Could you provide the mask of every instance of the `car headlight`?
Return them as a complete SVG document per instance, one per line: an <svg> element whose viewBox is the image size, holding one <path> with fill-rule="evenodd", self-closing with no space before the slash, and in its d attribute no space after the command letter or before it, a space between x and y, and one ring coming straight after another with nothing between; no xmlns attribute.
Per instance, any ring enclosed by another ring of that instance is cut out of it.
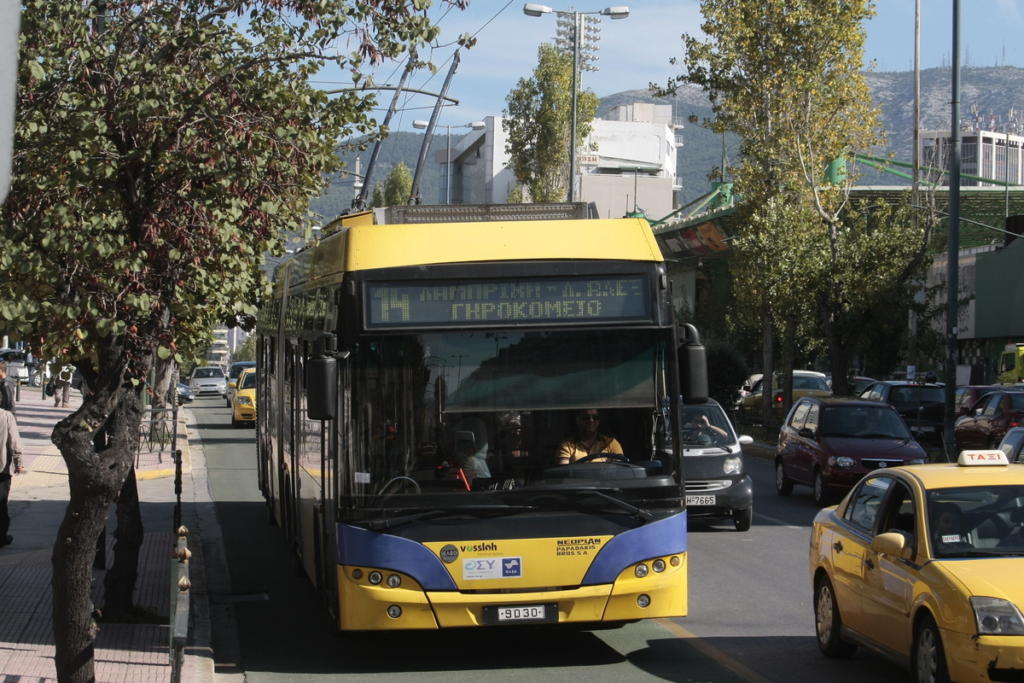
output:
<svg viewBox="0 0 1024 683"><path fill-rule="evenodd" d="M1024 618L1016 605L1009 601L1001 598L973 596L970 600L975 616L979 635L1024 635Z"/></svg>
<svg viewBox="0 0 1024 683"><path fill-rule="evenodd" d="M240 405L244 405L249 406L253 404L252 399L248 397L244 396L240 396L237 400Z"/></svg>
<svg viewBox="0 0 1024 683"><path fill-rule="evenodd" d="M850 468L854 466L855 462L853 458L846 456L831 456L828 461L830 466L841 468Z"/></svg>
<svg viewBox="0 0 1024 683"><path fill-rule="evenodd" d="M724 474L740 474L742 471L742 462L740 457L729 457L724 460L723 468Z"/></svg>

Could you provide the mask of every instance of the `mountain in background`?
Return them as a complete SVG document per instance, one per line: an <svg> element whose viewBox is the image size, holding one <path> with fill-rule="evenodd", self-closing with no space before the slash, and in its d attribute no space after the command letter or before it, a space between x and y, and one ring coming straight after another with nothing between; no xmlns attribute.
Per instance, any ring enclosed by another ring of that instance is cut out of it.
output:
<svg viewBox="0 0 1024 683"><path fill-rule="evenodd" d="M709 175L722 165L724 138L709 131L699 123L711 116L710 102L699 88L689 85L670 98L655 98L645 89L620 92L601 99L597 117L602 117L617 105L633 102L653 102L673 105L674 119L685 127L679 132L684 145L678 150L677 163L681 205L688 204L711 190ZM1024 69L1010 66L993 67L962 67L961 72L961 118L965 124L972 121L983 129L1024 134ZM873 150L876 156L894 155L895 160L910 162L912 156L914 84L913 72L868 72L866 76L875 104L880 108L888 142L883 149ZM948 67L928 69L921 71L921 126L923 131L946 131L950 130L951 71ZM393 165L403 160L411 170L415 167L423 134L399 132L391 135L383 144L373 183L383 182ZM352 196L352 178L342 177L334 180L324 195L314 202L313 209L328 220L349 209ZM421 195L425 204L441 201L443 182L443 166L433 161L434 152L444 141L436 136L421 179ZM874 185L903 185L909 182L897 176L861 166L859 184ZM725 135L724 152L727 165L736 162L739 142L735 136ZM354 170L355 156L361 157L364 172L371 150L348 152L342 155L349 169ZM698 123L689 123L692 116Z"/></svg>

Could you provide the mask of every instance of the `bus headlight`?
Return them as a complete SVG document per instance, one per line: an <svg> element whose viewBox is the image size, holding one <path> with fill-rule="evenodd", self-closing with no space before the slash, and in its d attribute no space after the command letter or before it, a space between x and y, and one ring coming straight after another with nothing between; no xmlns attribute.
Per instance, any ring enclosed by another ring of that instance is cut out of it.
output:
<svg viewBox="0 0 1024 683"><path fill-rule="evenodd" d="M368 575L368 579L370 583L374 585L378 585L382 582L383 578L381 572L377 571L371 571Z"/></svg>
<svg viewBox="0 0 1024 683"><path fill-rule="evenodd" d="M391 588L398 588L401 584L401 577L395 574L392 574L387 577L387 585Z"/></svg>
<svg viewBox="0 0 1024 683"><path fill-rule="evenodd" d="M662 559L657 559L652 562L652 568L655 572L659 573L664 571L666 567L666 562Z"/></svg>
<svg viewBox="0 0 1024 683"><path fill-rule="evenodd" d="M640 594L637 598L637 605L641 608L645 608L649 606L651 602L651 598L646 594Z"/></svg>
<svg viewBox="0 0 1024 683"><path fill-rule="evenodd" d="M649 567L645 564L641 563L635 566L634 572L637 578L643 578L647 576L649 572Z"/></svg>
<svg viewBox="0 0 1024 683"><path fill-rule="evenodd" d="M387 613L390 618L396 619L400 617L402 613L401 607L397 605L392 605L387 608Z"/></svg>

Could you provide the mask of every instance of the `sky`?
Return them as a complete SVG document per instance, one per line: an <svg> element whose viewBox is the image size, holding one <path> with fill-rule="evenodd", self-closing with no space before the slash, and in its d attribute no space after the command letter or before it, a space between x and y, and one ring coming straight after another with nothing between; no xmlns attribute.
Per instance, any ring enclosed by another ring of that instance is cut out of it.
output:
<svg viewBox="0 0 1024 683"><path fill-rule="evenodd" d="M535 65L538 44L553 41L557 22L553 13L534 18L523 14L523 0L471 0L466 11L450 10L442 16L443 2L434 0L434 11L443 31L429 59L440 68L434 76L424 72L411 75L407 87L438 93L441 89L455 48L454 40L462 33L475 34L478 44L462 53L461 62L447 94L459 103L442 111L437 123L454 127L503 113L506 97L520 78L530 75ZM681 71L668 60L683 57L681 33L698 34L701 21L698 0L613 0L629 7L629 17L617 21L601 16L598 72L584 72L582 85L602 97L625 90L644 89L651 82L663 84ZM1024 0L960 0L960 66L1024 65ZM867 22L866 59L875 61L875 71L905 71L913 69L915 0L876 0L876 16ZM921 68L949 66L952 52L952 0L921 0ZM409 94L400 100L400 110L392 122L391 129L412 130L412 120L429 120L434 101L430 96ZM376 72L376 83L397 85L403 65L390 63ZM547 2L555 10L599 11L608 5L597 3L578 6ZM324 74L316 83L325 89L344 87L351 84ZM377 100L383 108L377 115L382 120L392 92L383 90Z"/></svg>

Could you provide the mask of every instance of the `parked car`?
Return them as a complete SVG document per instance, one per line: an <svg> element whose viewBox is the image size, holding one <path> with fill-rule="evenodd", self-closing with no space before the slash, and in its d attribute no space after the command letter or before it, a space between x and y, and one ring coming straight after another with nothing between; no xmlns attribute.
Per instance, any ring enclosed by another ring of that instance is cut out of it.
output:
<svg viewBox="0 0 1024 683"><path fill-rule="evenodd" d="M850 657L859 644L877 651L911 669L910 681L1020 681L1024 663L1024 580L1024 465L1007 463L1000 452L964 452L956 464L938 463L877 470L866 475L836 508L824 508L813 518L809 557L817 644L827 657Z"/></svg>
<svg viewBox="0 0 1024 683"><path fill-rule="evenodd" d="M763 377L762 373L753 373L744 382L738 392L738 398L742 398L750 394L755 384Z"/></svg>
<svg viewBox="0 0 1024 683"><path fill-rule="evenodd" d="M1003 451L1010 463L1024 463L1024 431L1024 427L1016 427L1011 429L1007 432L999 446L999 450Z"/></svg>
<svg viewBox="0 0 1024 683"><path fill-rule="evenodd" d="M870 385L877 381L873 378L864 376L855 376L847 383L852 397L857 397Z"/></svg>
<svg viewBox="0 0 1024 683"><path fill-rule="evenodd" d="M1000 390L1007 391L1009 390L1020 391L1024 390L1024 386L991 384L993 385L964 385L958 386L955 393L954 406L955 412L960 415L966 415L972 406L982 397L994 391Z"/></svg>
<svg viewBox="0 0 1024 683"><path fill-rule="evenodd" d="M6 348L0 349L0 360L7 361L7 372L9 380L23 382L27 382L29 377L29 370L27 364L27 357L26 353L18 349Z"/></svg>
<svg viewBox="0 0 1024 683"><path fill-rule="evenodd" d="M752 520L753 494L751 477L745 471L741 446L753 443L753 439L746 435L737 436L730 421L719 403L710 399L704 403L683 405L681 435L686 477L686 498L687 514L694 518L730 518L738 531L748 531Z"/></svg>
<svg viewBox="0 0 1024 683"><path fill-rule="evenodd" d="M187 403L193 401L194 397L193 393L189 385L185 383L179 382L176 388L176 397L178 404Z"/></svg>
<svg viewBox="0 0 1024 683"><path fill-rule="evenodd" d="M865 473L877 469L927 462L927 453L913 438L904 421L892 406L856 399L819 398L807 397L796 401L780 431L775 461L776 489L781 496L790 495L795 483L812 486L814 501L821 506L828 505L835 495L852 487Z"/></svg>
<svg viewBox="0 0 1024 683"><path fill-rule="evenodd" d="M216 394L223 395L226 390L226 379L225 374L222 368L218 366L202 366L194 369L190 377L189 385L195 396L200 396L204 394Z"/></svg>
<svg viewBox="0 0 1024 683"><path fill-rule="evenodd" d="M256 373L254 368L246 368L237 379L237 384L232 403L232 426L237 427L244 423L254 423L256 419Z"/></svg>
<svg viewBox="0 0 1024 683"><path fill-rule="evenodd" d="M862 399L887 403L893 406L902 417L916 440L931 445L941 444L944 422L945 391L944 385L940 383L900 380L876 381L859 394Z"/></svg>
<svg viewBox="0 0 1024 683"><path fill-rule="evenodd" d="M805 396L813 396L824 397L831 396L832 392L826 380L826 375L820 372L804 370L793 370L793 401ZM758 415L761 409L763 376L753 384L749 394L740 398L736 405L740 414L748 417ZM773 381L773 406L781 413L783 403L782 380L782 375L778 373Z"/></svg>
<svg viewBox="0 0 1024 683"><path fill-rule="evenodd" d="M233 398L238 378L243 371L247 369L255 369L256 365L256 361L238 361L231 364L228 369L226 387L224 395L226 401L227 407L232 407Z"/></svg>
<svg viewBox="0 0 1024 683"><path fill-rule="evenodd" d="M969 408L967 414L958 418L954 426L954 436L958 450L969 449L987 449L996 448L1008 431L1024 424L1024 391L992 391L981 398Z"/></svg>

